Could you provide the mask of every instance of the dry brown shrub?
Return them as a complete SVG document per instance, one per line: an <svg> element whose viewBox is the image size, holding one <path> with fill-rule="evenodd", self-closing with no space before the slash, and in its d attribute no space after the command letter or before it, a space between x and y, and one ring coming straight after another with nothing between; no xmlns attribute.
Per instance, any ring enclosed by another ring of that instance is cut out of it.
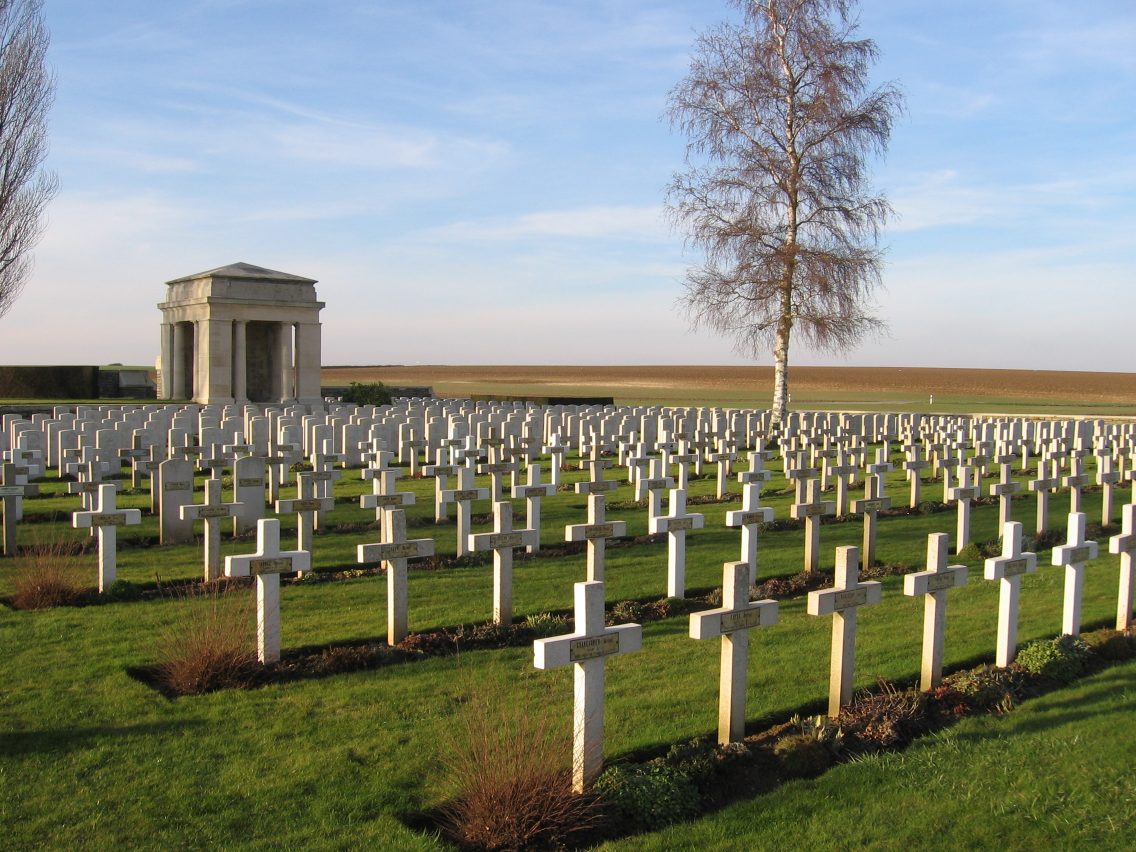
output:
<svg viewBox="0 0 1136 852"><path fill-rule="evenodd" d="M38 609L76 604L86 596L88 590L83 580L86 572L83 562L79 557L82 549L81 543L55 538L36 541L23 548L19 556L13 558L10 603L15 609Z"/></svg>
<svg viewBox="0 0 1136 852"><path fill-rule="evenodd" d="M176 594L177 616L159 640L156 680L166 692L177 695L197 695L220 689L246 687L252 684L261 669L256 652L255 611L253 593L246 587L230 587L225 583L213 583L206 586L183 589Z"/></svg>
<svg viewBox="0 0 1136 852"><path fill-rule="evenodd" d="M449 800L439 809L439 822L447 835L464 848L503 850L558 847L571 835L594 828L601 819L598 800L593 796L572 793L569 752L570 733L552 725L545 713L525 711L540 706L535 702L505 702L477 686L441 742L441 762L451 787Z"/></svg>

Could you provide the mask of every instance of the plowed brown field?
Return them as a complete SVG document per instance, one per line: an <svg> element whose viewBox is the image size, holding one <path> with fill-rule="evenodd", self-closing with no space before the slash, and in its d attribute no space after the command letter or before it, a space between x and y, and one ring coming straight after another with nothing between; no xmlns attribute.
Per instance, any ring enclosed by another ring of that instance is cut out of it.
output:
<svg viewBox="0 0 1136 852"><path fill-rule="evenodd" d="M790 384L795 404L822 407L928 409L931 395L935 397L934 411L950 405L970 410L1020 410L1024 407L1117 414L1136 413L1136 374L981 369L838 367L800 367L790 368ZM437 396L449 397L485 394L508 396L611 396L620 402L642 401L768 405L771 398L773 367L742 366L558 366L418 365L408 366L323 367L324 386L378 381L397 386L432 386Z"/></svg>

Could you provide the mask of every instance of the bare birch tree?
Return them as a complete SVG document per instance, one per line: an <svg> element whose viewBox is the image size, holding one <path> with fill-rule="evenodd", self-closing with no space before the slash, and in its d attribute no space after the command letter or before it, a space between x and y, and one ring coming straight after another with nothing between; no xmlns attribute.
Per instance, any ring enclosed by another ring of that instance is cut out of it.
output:
<svg viewBox="0 0 1136 852"><path fill-rule="evenodd" d="M737 351L755 358L771 344L775 360L774 421L784 420L788 397L788 354L793 331L816 349L843 352L883 325L871 312L873 291L880 283L882 254L878 244L879 230L892 210L885 199L868 191L865 162L868 155L884 153L895 115L902 109L902 96L891 83L869 91L867 75L878 53L872 40L859 39L850 0L732 0L743 12L742 24L722 24L698 37L688 75L669 94L668 117L688 138L685 171L676 174L667 194L671 220L688 233L688 244L703 250L704 262L688 271L681 301L695 327L706 327L734 337Z"/></svg>
<svg viewBox="0 0 1136 852"><path fill-rule="evenodd" d="M47 115L54 98L54 79L44 64L50 37L43 23L42 0L0 0L0 316L6 313L18 295L30 272L31 262L30 251L41 235L43 209L56 192L56 178L42 168L47 152Z"/></svg>

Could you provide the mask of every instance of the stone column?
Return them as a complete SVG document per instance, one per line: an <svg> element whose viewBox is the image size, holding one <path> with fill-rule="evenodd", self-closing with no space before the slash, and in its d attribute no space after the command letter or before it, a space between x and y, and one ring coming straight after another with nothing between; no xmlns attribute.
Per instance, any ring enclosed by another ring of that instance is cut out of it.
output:
<svg viewBox="0 0 1136 852"><path fill-rule="evenodd" d="M196 399L200 402L211 404L225 404L233 401L231 381L232 347L233 333L231 320L206 319L199 322L199 338L202 350L198 363L200 370L196 390Z"/></svg>
<svg viewBox="0 0 1136 852"><path fill-rule="evenodd" d="M176 399L183 399L187 398L185 353L186 347L186 327L183 323L175 322L172 331L172 349L168 371L164 364L163 366L164 372L168 372L170 376L170 397Z"/></svg>
<svg viewBox="0 0 1136 852"><path fill-rule="evenodd" d="M321 364L321 324L317 322L312 323L302 322L296 325L296 397L300 402L317 403L322 399L320 370Z"/></svg>
<svg viewBox="0 0 1136 852"><path fill-rule="evenodd" d="M247 365L246 342L246 321L240 320L233 320L232 372L232 389L235 402L240 403L247 400Z"/></svg>
<svg viewBox="0 0 1136 852"><path fill-rule="evenodd" d="M280 323L280 356L281 378L281 402L294 399L294 368L292 347L293 323Z"/></svg>
<svg viewBox="0 0 1136 852"><path fill-rule="evenodd" d="M160 349L160 385L158 389L158 398L169 399L172 395L172 369L174 368L173 349L174 326L170 323L163 322L161 326Z"/></svg>

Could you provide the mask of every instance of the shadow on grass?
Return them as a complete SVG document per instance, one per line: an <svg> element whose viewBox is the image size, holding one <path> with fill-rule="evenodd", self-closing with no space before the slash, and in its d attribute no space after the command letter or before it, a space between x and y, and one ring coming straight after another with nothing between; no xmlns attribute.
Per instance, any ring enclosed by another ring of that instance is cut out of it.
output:
<svg viewBox="0 0 1136 852"><path fill-rule="evenodd" d="M204 726L206 722L198 720L176 721L146 723L129 726L101 726L89 728L66 728L0 733L0 755L14 757L33 754L49 754L65 752L88 747L89 743L104 738L140 737L187 732L187 729Z"/></svg>

